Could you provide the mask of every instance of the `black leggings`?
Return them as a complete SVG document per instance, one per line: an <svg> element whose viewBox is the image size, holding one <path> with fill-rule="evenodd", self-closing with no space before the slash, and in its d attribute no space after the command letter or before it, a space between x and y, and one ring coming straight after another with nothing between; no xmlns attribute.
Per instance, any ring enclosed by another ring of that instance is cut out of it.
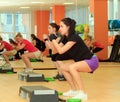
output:
<svg viewBox="0 0 120 102"><path fill-rule="evenodd" d="M21 59L20 55L24 54L24 50L25 51L27 50L22 49L16 52L18 53L15 55L15 59Z"/></svg>

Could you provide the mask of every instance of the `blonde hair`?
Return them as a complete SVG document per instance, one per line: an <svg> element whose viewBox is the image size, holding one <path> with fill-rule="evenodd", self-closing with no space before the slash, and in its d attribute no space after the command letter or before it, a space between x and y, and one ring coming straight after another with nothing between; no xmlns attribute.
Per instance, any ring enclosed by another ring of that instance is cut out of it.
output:
<svg viewBox="0 0 120 102"><path fill-rule="evenodd" d="M21 33L19 31L15 37L23 37Z"/></svg>
<svg viewBox="0 0 120 102"><path fill-rule="evenodd" d="M91 42L93 39L91 35L87 35L86 38L87 40L88 38Z"/></svg>

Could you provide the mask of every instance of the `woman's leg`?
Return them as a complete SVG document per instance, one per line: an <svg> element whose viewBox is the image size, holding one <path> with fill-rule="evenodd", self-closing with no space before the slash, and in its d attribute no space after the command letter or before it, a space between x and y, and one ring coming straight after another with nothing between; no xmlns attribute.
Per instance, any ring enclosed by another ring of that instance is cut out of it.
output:
<svg viewBox="0 0 120 102"><path fill-rule="evenodd" d="M52 78L58 79L60 81L66 81L66 80L63 74L62 73L59 63L56 61L54 61L54 63L58 71L57 75L54 77Z"/></svg>
<svg viewBox="0 0 120 102"><path fill-rule="evenodd" d="M60 68L64 76L68 82L70 86L71 90L76 90L76 86L72 77L69 71L69 65L70 65L74 62L64 64L60 61L58 61L58 62L60 66Z"/></svg>
<svg viewBox="0 0 120 102"><path fill-rule="evenodd" d="M79 61L81 62L76 62L70 65L69 66L69 70L68 70L71 75L77 86L78 90L83 90L85 92L84 86L83 85L79 72L91 72L92 71L88 64L84 61Z"/></svg>
<svg viewBox="0 0 120 102"><path fill-rule="evenodd" d="M27 68L32 68L31 61L30 63L30 58L36 58L35 54L33 53L24 53L26 54L22 54L22 56L21 56L23 61L25 64Z"/></svg>
<svg viewBox="0 0 120 102"><path fill-rule="evenodd" d="M8 56L13 56L14 55L12 51L4 51L6 52L2 52L4 53L2 54L7 64L8 62L9 64L9 60Z"/></svg>
<svg viewBox="0 0 120 102"><path fill-rule="evenodd" d="M62 72L61 72L59 63L56 61L53 62L57 68L59 74L62 75Z"/></svg>
<svg viewBox="0 0 120 102"><path fill-rule="evenodd" d="M75 94L73 98L77 99L75 98L83 100L87 100L87 95L85 91L83 83L79 74L79 72L91 72L92 71L88 64L84 61L78 61L80 62L76 62L70 65L69 66L68 70L69 69L68 71L71 75L75 83L73 84L77 85L77 89L78 91L76 92L79 92Z"/></svg>

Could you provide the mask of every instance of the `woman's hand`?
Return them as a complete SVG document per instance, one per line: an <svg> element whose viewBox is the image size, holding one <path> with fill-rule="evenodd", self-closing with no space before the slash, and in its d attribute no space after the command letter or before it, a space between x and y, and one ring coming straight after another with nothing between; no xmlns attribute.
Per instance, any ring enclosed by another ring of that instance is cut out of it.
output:
<svg viewBox="0 0 120 102"><path fill-rule="evenodd" d="M48 38L47 34L43 34L43 39L48 39Z"/></svg>
<svg viewBox="0 0 120 102"><path fill-rule="evenodd" d="M49 38L50 40L51 41L55 39L56 39L58 38L54 35L56 34L50 34Z"/></svg>

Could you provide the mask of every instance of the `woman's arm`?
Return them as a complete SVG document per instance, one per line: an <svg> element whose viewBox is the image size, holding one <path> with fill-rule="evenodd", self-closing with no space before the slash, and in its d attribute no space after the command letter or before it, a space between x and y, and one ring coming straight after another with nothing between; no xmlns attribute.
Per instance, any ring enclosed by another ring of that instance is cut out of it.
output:
<svg viewBox="0 0 120 102"><path fill-rule="evenodd" d="M51 49L50 42L48 38L48 35L44 34L43 33L43 37L45 44L45 45L47 49Z"/></svg>
<svg viewBox="0 0 120 102"><path fill-rule="evenodd" d="M1 44L0 46L0 50L2 50L4 48L4 44Z"/></svg>
<svg viewBox="0 0 120 102"><path fill-rule="evenodd" d="M52 40L52 42L59 54L62 54L68 51L76 42L71 41L67 42L64 46L60 46L56 41L57 40Z"/></svg>
<svg viewBox="0 0 120 102"><path fill-rule="evenodd" d="M19 44L16 46L16 50L20 50L24 48L25 46L25 44Z"/></svg>
<svg viewBox="0 0 120 102"><path fill-rule="evenodd" d="M36 45L36 40L32 40L32 43L35 47Z"/></svg>

